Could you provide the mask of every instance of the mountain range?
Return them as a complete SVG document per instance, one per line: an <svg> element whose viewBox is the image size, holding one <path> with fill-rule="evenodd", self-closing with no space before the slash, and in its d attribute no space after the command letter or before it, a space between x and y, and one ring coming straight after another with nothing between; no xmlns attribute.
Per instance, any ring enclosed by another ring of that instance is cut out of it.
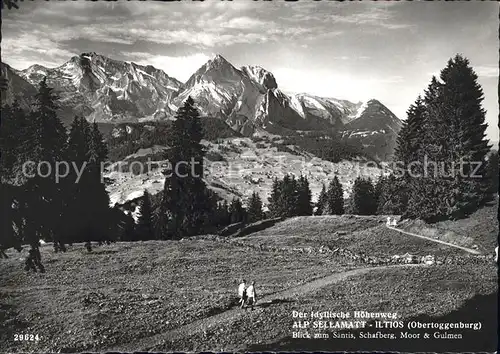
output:
<svg viewBox="0 0 500 354"><path fill-rule="evenodd" d="M273 74L258 66L244 66L238 69L219 54L202 65L184 84L161 70L149 65L145 66L111 59L92 52L75 56L59 67L49 68L39 65L34 65L24 70L17 70L6 64L2 64L2 72L9 80L8 90L2 94L2 104L9 103L16 99L24 106L29 105L36 91L37 84L45 77L49 86L53 87L60 98L61 116L66 123L72 120L75 115L81 115L92 121L116 123L171 119L188 96L194 99L202 115L220 118L236 131L247 136L262 130L281 135L311 131L328 132L340 132L343 137L368 149L376 147L378 158L385 159L391 154L401 122L389 109L376 99L355 103L340 99L319 97L305 93L291 95L281 91Z"/></svg>

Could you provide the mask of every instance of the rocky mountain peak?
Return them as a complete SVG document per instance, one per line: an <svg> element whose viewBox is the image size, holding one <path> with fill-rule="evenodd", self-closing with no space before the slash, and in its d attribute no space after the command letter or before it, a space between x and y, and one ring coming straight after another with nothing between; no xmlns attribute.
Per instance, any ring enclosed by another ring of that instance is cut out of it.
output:
<svg viewBox="0 0 500 354"><path fill-rule="evenodd" d="M205 65L207 71L211 69L231 68L234 68L231 63L228 62L224 57L219 54L217 54L214 58L209 60Z"/></svg>
<svg viewBox="0 0 500 354"><path fill-rule="evenodd" d="M34 65L23 71L12 70L13 84L7 100L21 97L28 98L43 77L47 76L48 84L59 93L61 105L68 114L67 120L72 120L75 114L85 116L90 121L131 122L141 120L162 120L172 118L177 110L190 95L194 99L202 115L220 118L236 131L249 135L261 128L277 134L287 134L294 131L320 131L343 130L346 137L364 139L363 144L368 145L365 139L393 140L402 122L378 100L371 99L361 104L333 98L315 96L306 93L294 95L287 94L280 90L273 74L260 66L254 65L243 66L238 69L219 54L206 62L183 84L151 65L144 66L136 63L116 60L94 52L83 52L57 68L46 68L40 65Z"/></svg>
<svg viewBox="0 0 500 354"><path fill-rule="evenodd" d="M247 75L251 80L262 86L266 90L279 88L278 87L276 80L273 74L259 66L254 66L248 65L250 66L242 66L241 71Z"/></svg>

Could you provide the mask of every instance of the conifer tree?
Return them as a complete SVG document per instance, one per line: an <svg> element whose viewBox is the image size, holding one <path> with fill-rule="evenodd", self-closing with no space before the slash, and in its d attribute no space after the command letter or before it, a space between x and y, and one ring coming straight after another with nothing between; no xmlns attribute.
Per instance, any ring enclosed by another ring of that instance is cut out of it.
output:
<svg viewBox="0 0 500 354"><path fill-rule="evenodd" d="M139 239L145 241L154 239L154 233L153 224L152 217L153 219L152 211L152 207L150 194L145 190L140 206L140 215L138 219L137 228L137 234Z"/></svg>
<svg viewBox="0 0 500 354"><path fill-rule="evenodd" d="M486 133L485 112L481 104L484 98L482 89L477 81L478 77L470 65L469 60L460 55L456 55L441 72L440 77L443 83L442 88L442 108L440 112L449 129L449 134L446 136L450 146L449 157L451 163L466 162L463 166L463 174L457 174L453 184L455 188L450 192L457 203L450 211L451 215L460 217L476 210L486 200L490 198L488 191L488 182L485 177L486 157L491 147L485 137ZM482 177L477 178L472 175L475 163L479 163L481 167L475 174Z"/></svg>
<svg viewBox="0 0 500 354"><path fill-rule="evenodd" d="M426 108L423 99L419 95L417 99L410 107L407 112L407 119L403 121L403 124L399 132L396 142L396 146L394 156L394 161L398 163L397 168L401 167L404 171L404 177L409 174L407 170L411 162L419 160L419 152L422 148L423 134L423 125L426 113Z"/></svg>
<svg viewBox="0 0 500 354"><path fill-rule="evenodd" d="M29 131L30 137L26 145L27 157L36 164L42 163L40 170L36 172L33 167L27 172L33 175L24 185L24 194L26 198L23 203L26 207L25 212L26 220L25 231L26 241L30 244L38 265L39 253L39 238L59 242L62 236L61 219L64 207L63 196L63 191L60 184L56 183L54 173L49 174L50 170L55 171L57 161L63 160L66 143L66 131L57 114L57 96L53 93L53 89L48 87L45 77L40 83L38 92L35 97L34 109L30 118L31 127Z"/></svg>
<svg viewBox="0 0 500 354"><path fill-rule="evenodd" d="M132 213L125 213L124 222L121 239L123 241L137 241L136 226L135 222L131 214Z"/></svg>
<svg viewBox="0 0 500 354"><path fill-rule="evenodd" d="M418 162L415 168L401 176L406 184L408 193L407 198L408 202L403 216L413 218L423 217L424 213L427 217L432 217L432 210L435 210L436 215L441 213L440 202L436 197L440 192L441 186L446 184L445 180L441 178L437 167L439 162L445 161L449 150L447 142L444 138L447 127L440 112L442 99L442 85L434 75L430 83L425 91L425 95L423 100L425 107L423 114L421 136L409 137L414 141L420 141L419 148L413 152L414 160ZM394 198L399 199L399 195Z"/></svg>
<svg viewBox="0 0 500 354"><path fill-rule="evenodd" d="M70 169L70 173L62 182L68 192L64 197L65 207L63 220L64 224L64 233L69 242L75 243L87 240L86 235L89 231L86 225L91 221L87 217L87 210L90 206L92 198L91 191L86 186L88 171L86 171L88 160L90 125L83 117L76 116L72 122L69 133L68 146L66 153L67 161L75 165L83 173L79 176L73 167Z"/></svg>
<svg viewBox="0 0 500 354"><path fill-rule="evenodd" d="M271 192L271 194L268 199L269 204L268 208L272 217L281 217L285 216L284 208L284 204L282 203L283 197L282 189L283 185L283 182L274 177Z"/></svg>
<svg viewBox="0 0 500 354"><path fill-rule="evenodd" d="M23 241L23 234L21 228L23 222L23 218L19 211L19 206L23 197L22 186L26 181L26 177L22 174L22 165L26 159L26 145L29 140L29 124L26 113L22 110L17 101L14 101L12 105L5 105L2 109L0 117L0 230L0 248L3 249L14 247L19 250ZM15 225L17 231L13 230Z"/></svg>
<svg viewBox="0 0 500 354"><path fill-rule="evenodd" d="M188 97L183 106L177 111L176 118L169 133L168 142L169 147L168 158L172 168L167 173L164 189L161 211L164 215L157 219L160 223L156 228L168 233L167 238L178 238L196 234L202 230L205 223L207 213L210 213L210 206L207 200L206 186L203 180L203 159L205 152L201 144L202 130L199 113L195 106L192 98Z"/></svg>
<svg viewBox="0 0 500 354"><path fill-rule="evenodd" d="M446 218L460 218L469 214L481 206L486 200L491 199L485 161L490 147L485 137L485 113L481 106L483 95L481 88L477 82L477 77L466 58L458 55L448 61L447 65L441 72L439 81L433 77L424 97L425 111L420 140L419 161L426 159L432 163L422 170L423 176L410 179L408 185L408 205L405 216L423 218L427 221L434 221ZM471 176L476 163L481 166L475 176Z"/></svg>
<svg viewBox="0 0 500 354"><path fill-rule="evenodd" d="M17 100L11 105L6 105L2 107L0 121L0 175L4 181L13 184L21 184L25 182L20 175L22 163L26 161L26 147L31 137L29 132L30 124L26 113L21 108Z"/></svg>
<svg viewBox="0 0 500 354"><path fill-rule="evenodd" d="M406 183L403 177L396 178L394 174L387 176L388 177L383 176L377 181L376 190L376 194L378 195L377 204L377 214L384 215L401 215L406 212L407 202L407 194Z"/></svg>
<svg viewBox="0 0 500 354"><path fill-rule="evenodd" d="M298 180L293 176L285 175L281 181L277 179L274 180L272 190L269 199L269 205L270 215L273 217L289 217L301 215L312 215L311 191L307 180L304 176Z"/></svg>
<svg viewBox="0 0 500 354"><path fill-rule="evenodd" d="M327 196L328 214L333 215L340 215L344 214L344 205L343 190L342 185L336 175L333 180L330 182L329 187L327 192Z"/></svg>
<svg viewBox="0 0 500 354"><path fill-rule="evenodd" d="M318 200L316 204L316 208L315 215L323 215L328 208L328 200L326 188L325 184L323 183L322 185L322 189L318 198Z"/></svg>
<svg viewBox="0 0 500 354"><path fill-rule="evenodd" d="M262 202L258 193L254 192L253 192L249 200L248 205L248 220L250 223L258 221L263 219Z"/></svg>
<svg viewBox="0 0 500 354"><path fill-rule="evenodd" d="M240 200L240 199L236 198L234 199L233 199L229 208L230 213L231 217L231 224L242 222L246 222L247 218L247 214L245 209L244 209Z"/></svg>
<svg viewBox="0 0 500 354"><path fill-rule="evenodd" d="M227 200L224 200L220 205L221 225L221 226L224 225L225 226L230 224L231 222L231 217L229 207Z"/></svg>
<svg viewBox="0 0 500 354"><path fill-rule="evenodd" d="M370 178L366 179L359 177L355 180L353 188L352 197L352 213L359 215L372 215L376 213L376 207L377 209L374 187Z"/></svg>
<svg viewBox="0 0 500 354"><path fill-rule="evenodd" d="M283 179L282 184L281 190L282 196L281 202L283 206L283 213L285 217L290 217L299 215L299 197L298 184L295 176L285 175Z"/></svg>
<svg viewBox="0 0 500 354"><path fill-rule="evenodd" d="M92 233L92 240L99 241L110 240L110 226L109 222L110 218L109 198L102 174L101 168L102 164L107 159L107 149L102 135L95 122L90 130L89 128L88 145L88 162L86 170L88 177L86 180L88 191L92 198L88 203L89 208L87 211L90 229Z"/></svg>
<svg viewBox="0 0 500 354"><path fill-rule="evenodd" d="M297 214L295 215L307 216L313 214L313 207L311 202L312 194L309 185L309 183L306 177L301 175L297 183Z"/></svg>

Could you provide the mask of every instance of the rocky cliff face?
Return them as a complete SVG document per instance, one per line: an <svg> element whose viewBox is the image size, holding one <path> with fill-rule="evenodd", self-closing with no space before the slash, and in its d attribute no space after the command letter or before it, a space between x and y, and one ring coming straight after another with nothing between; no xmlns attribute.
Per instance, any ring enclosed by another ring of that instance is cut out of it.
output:
<svg viewBox="0 0 500 354"><path fill-rule="evenodd" d="M20 77L19 72L12 68L8 65L4 63L1 63L1 70L2 76L6 78L8 82L7 90L1 92L1 99L2 105L8 104L12 104L16 99L23 108L27 109L32 101L37 91L35 87L28 82L21 76Z"/></svg>
<svg viewBox="0 0 500 354"><path fill-rule="evenodd" d="M385 140L391 150L402 122L378 100L354 103L344 100L314 96L307 93L288 95L281 91L273 74L258 66L244 66L238 69L219 54L198 69L184 84L159 69L111 59L95 53L82 53L57 68L47 68L36 64L23 71L17 71L4 64L2 69L10 79L9 89L3 96L3 103L11 103L15 97L27 106L35 93L36 87L43 77L47 77L48 85L54 87L59 97L64 120L72 120L75 114L85 116L88 120L102 122L132 122L144 120L160 120L173 119L177 110L190 95L194 99L202 115L220 118L236 131L248 136L258 130L265 130L277 134L286 134L298 131L308 131L343 132L343 136L368 147L376 140Z"/></svg>
<svg viewBox="0 0 500 354"><path fill-rule="evenodd" d="M88 120L105 121L135 121L141 119L159 119L169 117L172 113L168 104L181 85L179 81L170 77L162 71L151 66L143 66L110 59L95 53L85 53L74 57L60 67L49 69L39 65L35 65L17 73L32 85L37 85L43 77L47 77L48 85L54 87L60 98L60 105L67 107L71 107L75 114L84 115Z"/></svg>

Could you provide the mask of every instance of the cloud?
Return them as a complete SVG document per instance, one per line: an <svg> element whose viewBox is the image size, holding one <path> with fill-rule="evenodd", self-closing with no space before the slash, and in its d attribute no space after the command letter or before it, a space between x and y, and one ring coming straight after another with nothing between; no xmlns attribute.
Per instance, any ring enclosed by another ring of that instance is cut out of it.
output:
<svg viewBox="0 0 500 354"><path fill-rule="evenodd" d="M136 52L123 53L124 55L132 59L129 60L141 65L151 65L166 72L170 76L175 78L185 83L195 71L209 60L213 58L214 54L197 53L192 55L184 56L177 56L151 55L150 53Z"/></svg>
<svg viewBox="0 0 500 354"><path fill-rule="evenodd" d="M269 27L274 25L274 23L264 21L257 19L245 16L243 17L237 17L230 20L226 23L225 23L220 26L224 28L241 29L259 29L261 30Z"/></svg>
<svg viewBox="0 0 500 354"><path fill-rule="evenodd" d="M316 26L326 26L331 27L332 24L341 25L346 25L367 26L393 30L399 29L410 28L415 26L407 23L401 23L396 21L397 17L396 7L392 6L387 6L381 3L367 2L367 4L357 3L347 5L341 3L329 8L329 11L318 11L318 6L307 6L303 8L307 11L302 11L292 14L290 18L291 22L299 22L312 23Z"/></svg>
<svg viewBox="0 0 500 354"><path fill-rule="evenodd" d="M496 78L500 77L499 76L499 67L497 66L475 66L474 69L479 77Z"/></svg>
<svg viewBox="0 0 500 354"><path fill-rule="evenodd" d="M16 38L5 38L2 42L2 59L9 63L15 68L21 70L26 68L34 64L40 64L49 67L54 67L58 66L75 54L58 46L56 42L46 37L40 36L35 32L31 33L25 33L20 35Z"/></svg>

